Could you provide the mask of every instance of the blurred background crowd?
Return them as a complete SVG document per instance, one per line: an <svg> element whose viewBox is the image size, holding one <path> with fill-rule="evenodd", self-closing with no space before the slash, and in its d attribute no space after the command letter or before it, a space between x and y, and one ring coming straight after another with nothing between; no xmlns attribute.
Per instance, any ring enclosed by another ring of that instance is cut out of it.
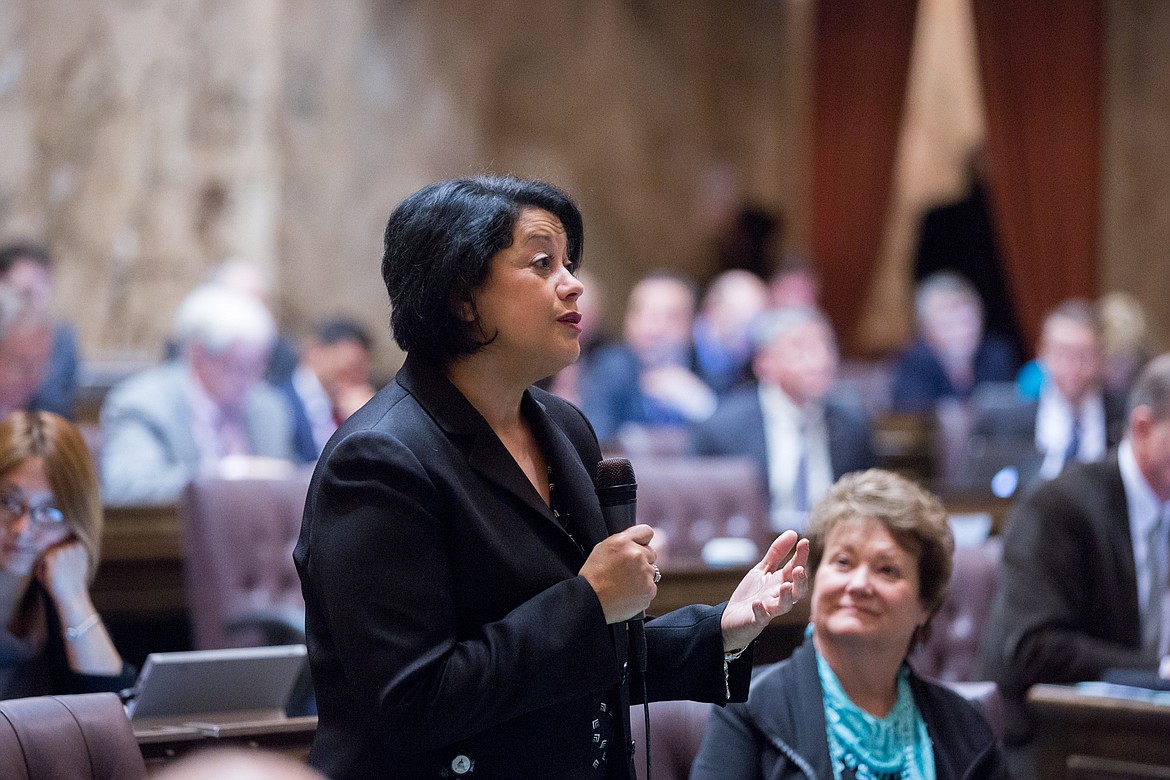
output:
<svg viewBox="0 0 1170 780"><path fill-rule="evenodd" d="M334 2L48 3L18 0L0 12L0 339L0 455L0 512L10 516L0 576L0 699L37 690L68 670L73 690L126 684L147 651L191 646L186 617L166 636L108 614L85 591L100 573L103 514L183 506L198 479L301 480L339 424L391 380L403 356L390 341L379 269L380 233L392 206L424 182L487 170L550 179L579 199L586 222L581 360L542 384L584 410L607 454L624 454L649 471L665 459L721 458L749 462L766 529L803 528L810 510L845 473L883 466L939 493L948 505L997 506L1004 515L1075 464L1112 463L1132 430L1132 386L1147 364L1170 346L1170 183L1170 5L1102 0L1059 7L943 0L591 3ZM97 507L62 518L67 502Z"/></svg>

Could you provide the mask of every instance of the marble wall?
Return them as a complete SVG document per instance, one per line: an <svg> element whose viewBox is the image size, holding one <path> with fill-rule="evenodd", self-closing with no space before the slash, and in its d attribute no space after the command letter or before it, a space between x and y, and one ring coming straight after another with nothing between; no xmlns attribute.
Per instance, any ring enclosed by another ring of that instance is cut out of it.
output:
<svg viewBox="0 0 1170 780"><path fill-rule="evenodd" d="M1170 350L1170 47L1170 4L1157 0L1110 0L1107 5L1104 150L1102 165L1102 226L1099 282L1102 291L1119 290L1130 292L1143 304L1149 317L1155 350Z"/></svg>
<svg viewBox="0 0 1170 780"><path fill-rule="evenodd" d="M384 334L388 308L378 273L381 232L389 211L405 194L436 178L490 171L549 177L578 196L588 223L586 262L603 278L609 318L616 320L628 282L651 268L667 265L702 275L708 266L710 239L730 210L744 200L790 214L789 242L799 243L804 225L808 34L812 10L805 0L725 2L497 2L342 0L324 4L307 0L11 0L0 11L0 132L10 150L0 161L0 236L45 236L60 259L60 309L79 324L87 356L154 355L181 295L225 256L249 257L274 273L278 314L293 329L335 310L358 315L382 336L384 370L398 360Z"/></svg>
<svg viewBox="0 0 1170 780"><path fill-rule="evenodd" d="M281 219L278 132L281 54L278 37L280 4L275 0L224 0L85 3L66 0L13 0L0 11L0 115L0 236L44 239L58 259L59 309L77 324L87 356L156 355L177 301L216 262L232 254L248 257L274 272L278 266L278 224Z"/></svg>
<svg viewBox="0 0 1170 780"><path fill-rule="evenodd" d="M275 277L277 313L289 328L304 329L322 315L341 311L361 317L381 339L379 369L386 374L401 360L386 334L388 307L378 273L381 232L390 209L407 193L437 178L490 171L549 177L577 195L587 219L586 263L596 272L610 323L616 323L629 282L650 268L669 266L702 277L709 271L712 239L735 206L747 201L785 214L787 247L803 246L807 228L809 76L813 0L644 0L465 3L458 0L6 0L0 8L0 238L44 238L59 258L59 308L78 325L86 357L156 357L178 300L218 262L233 255L255 260ZM1170 345L1170 208L1170 51L1170 5L1156 0L1107 0L1106 134L1101 289L1128 289L1146 302L1163 347ZM913 211L951 187L944 171L922 187L923 138L908 132L901 154L900 189L868 318L872 345L896 345L909 323L887 315L906 301L906 248L913 243ZM969 87L941 86L919 54L910 92L951 106ZM959 134L934 147L931 164L949 165L978 129L979 119L964 107ZM910 107L912 130L936 121ZM929 0L930 10L954 6L957 0Z"/></svg>

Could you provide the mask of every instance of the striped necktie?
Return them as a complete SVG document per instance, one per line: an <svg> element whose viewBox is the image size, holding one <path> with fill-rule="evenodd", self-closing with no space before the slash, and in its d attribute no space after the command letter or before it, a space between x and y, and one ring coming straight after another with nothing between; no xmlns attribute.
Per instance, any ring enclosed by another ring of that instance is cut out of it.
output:
<svg viewBox="0 0 1170 780"><path fill-rule="evenodd" d="M1081 422L1079 416L1074 416L1072 420L1069 441L1065 453L1063 465L1068 466L1075 461L1080 447L1081 437Z"/></svg>
<svg viewBox="0 0 1170 780"><path fill-rule="evenodd" d="M810 502L808 482L809 473L808 448L808 425L806 417L802 414L797 434L799 450L799 455L792 492L793 508L798 511L807 512L810 508Z"/></svg>

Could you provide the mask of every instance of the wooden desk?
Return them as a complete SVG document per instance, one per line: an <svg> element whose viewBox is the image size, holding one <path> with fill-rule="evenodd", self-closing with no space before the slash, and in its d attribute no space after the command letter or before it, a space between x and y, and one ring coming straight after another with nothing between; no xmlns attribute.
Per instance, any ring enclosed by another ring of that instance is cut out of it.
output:
<svg viewBox="0 0 1170 780"><path fill-rule="evenodd" d="M198 748L215 747L241 747L279 752L300 762L307 760L308 751L316 730L317 716L305 716L276 720L253 721L237 723L194 723L165 727L154 727L135 730L135 735L150 774L155 774L170 761Z"/></svg>
<svg viewBox="0 0 1170 780"><path fill-rule="evenodd" d="M997 535L1001 533L1013 503L1012 499L999 498L987 492L958 490L954 488L945 488L936 491L949 515L974 514L987 514L992 518L991 535Z"/></svg>
<svg viewBox="0 0 1170 780"><path fill-rule="evenodd" d="M710 568L697 562L689 565L664 569L658 587L658 593L649 610L650 614L661 614L692 604L717 604L727 600L747 571L746 567ZM773 620L757 641L753 656L754 663L761 664L783 660L801 643L809 615L809 600L807 596L787 614Z"/></svg>
<svg viewBox="0 0 1170 780"><path fill-rule="evenodd" d="M107 508L101 563L92 591L94 602L114 634L116 643L130 662L138 665L149 651L188 649L189 645L183 579L183 558L180 522L176 505ZM746 567L710 568L697 561L681 561L665 564L657 598L651 606L651 614L660 614L694 603L718 604L728 598L745 572ZM807 598L791 613L773 622L758 645L755 657L758 664L781 659L799 644L808 618ZM987 496L951 492L942 497L950 513L986 512L991 515L994 534L1001 527L1011 502Z"/></svg>
<svg viewBox="0 0 1170 780"><path fill-rule="evenodd" d="M106 508L102 545L102 559L91 591L96 607L104 616L123 617L128 616L145 617L186 612L182 576L183 551L177 506L171 505Z"/></svg>
<svg viewBox="0 0 1170 780"><path fill-rule="evenodd" d="M1163 694L1157 702L1102 695L1091 695L1075 686L1035 685L1029 692L1028 701L1037 723L1037 760L1042 780L1120 780L1124 778L1170 778L1170 694Z"/></svg>
<svg viewBox="0 0 1170 780"><path fill-rule="evenodd" d="M102 545L102 557L91 592L94 602L125 660L139 668L149 652L190 649L189 626L183 581L183 556L180 526L177 507L171 505L106 508Z"/></svg>

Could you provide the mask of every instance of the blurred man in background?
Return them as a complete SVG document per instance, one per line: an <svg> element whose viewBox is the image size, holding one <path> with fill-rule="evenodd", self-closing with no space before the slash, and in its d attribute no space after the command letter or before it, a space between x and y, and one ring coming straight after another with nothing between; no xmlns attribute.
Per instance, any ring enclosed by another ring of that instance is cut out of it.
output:
<svg viewBox="0 0 1170 780"><path fill-rule="evenodd" d="M701 309L694 322L693 337L697 363L700 376L717 395L722 396L735 388L751 381L750 364L754 348L753 331L758 319L768 307L768 290L763 280L750 271L735 269L720 274L712 281L703 297Z"/></svg>
<svg viewBox="0 0 1170 780"><path fill-rule="evenodd" d="M188 481L200 473L217 473L226 458L262 457L290 461L293 454L289 411L279 392L262 381L277 329L267 309L253 298L222 286L209 284L197 289L182 302L175 322L180 354L177 359L127 379L111 391L101 410L103 498L110 504L174 502Z"/></svg>
<svg viewBox="0 0 1170 780"><path fill-rule="evenodd" d="M53 345L52 323L46 310L32 303L11 288L0 286L0 419L17 410L36 410L36 395L48 371Z"/></svg>
<svg viewBox="0 0 1170 780"><path fill-rule="evenodd" d="M30 408L54 412L69 419L73 418L77 384L78 358L75 332L70 324L56 321L54 315L55 291L51 256L46 246L30 243L12 243L0 249L0 285L12 290L22 297L27 305L38 310L50 321L52 329L51 353L40 384L36 389L30 402Z"/></svg>
<svg viewBox="0 0 1170 780"><path fill-rule="evenodd" d="M764 317L757 331L759 342L752 365L759 384L724 398L715 414L693 430L693 450L699 455L747 455L757 459L767 489L773 527L800 529L809 509L842 474L875 465L871 428L860 408L829 396L837 378L838 354L834 333L825 315L814 308L804 307L775 310Z"/></svg>
<svg viewBox="0 0 1170 780"><path fill-rule="evenodd" d="M930 412L942 398L968 399L977 385L988 382L1009 382L1014 380L1017 364L1014 350L1002 337L984 330L983 306L976 290L965 278L953 272L943 271L927 277L918 287L915 302L919 336L900 357L896 366L892 394L892 409L899 412Z"/></svg>
<svg viewBox="0 0 1170 780"><path fill-rule="evenodd" d="M1073 299L1061 304L1045 316L1038 353L1038 363L1045 378L1037 401L1008 407L996 406L981 410L974 427L974 435L998 439L1002 443L1017 442L1022 449L1035 449L1044 456L1039 475L1044 478L1054 478L1068 463L1098 461L1123 438L1125 422L1125 399L1106 392L1104 386L1104 360L1101 323L1091 302Z"/></svg>
<svg viewBox="0 0 1170 780"><path fill-rule="evenodd" d="M692 337L696 301L694 286L678 275L659 272L647 276L637 283L629 295L624 325L624 342L603 348L588 365L582 381L582 407L601 442L612 442L624 426L633 425L649 428L684 428L711 415L717 403L716 393L698 376Z"/></svg>
<svg viewBox="0 0 1170 780"><path fill-rule="evenodd" d="M323 322L303 346L299 363L288 380L278 385L290 404L296 455L301 462L315 462L328 439L342 422L371 398L375 392L370 377L372 340L368 332L357 322L343 318L333 318Z"/></svg>

